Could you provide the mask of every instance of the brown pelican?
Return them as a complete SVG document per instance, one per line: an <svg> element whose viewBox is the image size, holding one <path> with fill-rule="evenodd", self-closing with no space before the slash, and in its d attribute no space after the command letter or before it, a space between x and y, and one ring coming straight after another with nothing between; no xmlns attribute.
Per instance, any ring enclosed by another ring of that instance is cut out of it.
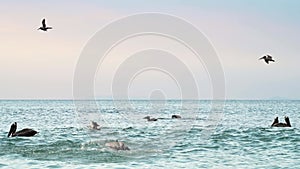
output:
<svg viewBox="0 0 300 169"><path fill-rule="evenodd" d="M181 118L181 116L179 115L172 115L172 119L177 118Z"/></svg>
<svg viewBox="0 0 300 169"><path fill-rule="evenodd" d="M128 146L126 146L123 142L119 142L117 139L115 142L109 142L104 145L106 146L116 150L130 150Z"/></svg>
<svg viewBox="0 0 300 169"><path fill-rule="evenodd" d="M289 122L289 117L286 116L285 118L285 122L287 123L279 123L278 117L275 118L273 124L272 123L271 127L291 127L290 120Z"/></svg>
<svg viewBox="0 0 300 169"><path fill-rule="evenodd" d="M97 128L100 126L97 122L91 121L91 123L89 127L90 128L96 130L100 130L100 128Z"/></svg>
<svg viewBox="0 0 300 169"><path fill-rule="evenodd" d="M7 137L13 136L12 137L18 136L22 136L27 137L34 136L37 132L37 131L30 129L26 128L21 130L17 132L16 133L17 128L17 124L15 121L11 126L10 130Z"/></svg>
<svg viewBox="0 0 300 169"><path fill-rule="evenodd" d="M142 119L147 119L147 121L157 121L157 118L152 118L149 116L147 116Z"/></svg>
<svg viewBox="0 0 300 169"><path fill-rule="evenodd" d="M44 18L42 21L42 27L38 28L38 30L48 31L46 30L51 29L53 28L51 27L47 27L46 24L46 22Z"/></svg>
<svg viewBox="0 0 300 169"><path fill-rule="evenodd" d="M276 61L272 59L272 56L271 56L267 54L268 55L262 56L264 57L259 58L259 60L264 59L264 60L268 65L270 61L274 62Z"/></svg>

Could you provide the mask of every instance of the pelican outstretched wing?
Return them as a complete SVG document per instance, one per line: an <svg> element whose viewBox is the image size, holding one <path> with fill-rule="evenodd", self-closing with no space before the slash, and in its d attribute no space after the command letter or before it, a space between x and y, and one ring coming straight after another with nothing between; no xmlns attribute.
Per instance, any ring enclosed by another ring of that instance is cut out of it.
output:
<svg viewBox="0 0 300 169"><path fill-rule="evenodd" d="M259 58L259 60L264 59L266 59L266 56L262 56L264 57Z"/></svg>

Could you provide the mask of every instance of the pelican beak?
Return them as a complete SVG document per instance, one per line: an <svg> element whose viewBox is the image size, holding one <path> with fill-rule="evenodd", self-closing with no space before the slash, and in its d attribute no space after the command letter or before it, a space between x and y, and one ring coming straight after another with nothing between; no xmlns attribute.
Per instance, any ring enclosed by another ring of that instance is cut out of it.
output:
<svg viewBox="0 0 300 169"><path fill-rule="evenodd" d="M12 135L13 131L13 126L11 126L10 130L7 137L10 137Z"/></svg>
<svg viewBox="0 0 300 169"><path fill-rule="evenodd" d="M16 132L17 126L16 122L14 122L11 126L10 130L7 137L9 137L14 133Z"/></svg>
<svg viewBox="0 0 300 169"><path fill-rule="evenodd" d="M7 137L11 137L9 136L13 133L11 131L9 132Z"/></svg>

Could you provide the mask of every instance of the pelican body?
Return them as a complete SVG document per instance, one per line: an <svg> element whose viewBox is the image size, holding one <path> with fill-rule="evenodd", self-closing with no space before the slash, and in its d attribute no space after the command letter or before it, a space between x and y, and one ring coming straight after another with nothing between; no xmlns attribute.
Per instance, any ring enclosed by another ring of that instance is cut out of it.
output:
<svg viewBox="0 0 300 169"><path fill-rule="evenodd" d="M118 140L114 142L109 142L104 145L108 147L109 147L116 150L130 150L128 146L126 146L123 142L119 142Z"/></svg>
<svg viewBox="0 0 300 169"><path fill-rule="evenodd" d="M277 116L274 120L273 124L270 126L275 127L291 127L290 120L289 122L289 117L285 117L285 122L287 123L279 123L278 117Z"/></svg>
<svg viewBox="0 0 300 169"><path fill-rule="evenodd" d="M52 29L52 27L48 27L46 26L46 22L44 18L42 21L42 27L41 27L37 30L40 30L47 31L48 29Z"/></svg>
<svg viewBox="0 0 300 169"><path fill-rule="evenodd" d="M15 121L11 126L10 130L7 137L11 137L9 136L13 137L17 136L28 137L34 136L37 132L37 131L30 129L26 128L16 132L17 128L17 124Z"/></svg>
<svg viewBox="0 0 300 169"><path fill-rule="evenodd" d="M181 118L181 116L179 115L172 115L171 118L173 119L176 118L174 119L178 118Z"/></svg>
<svg viewBox="0 0 300 169"><path fill-rule="evenodd" d="M142 119L147 119L147 121L157 121L157 118L152 118L149 116L147 116Z"/></svg>
<svg viewBox="0 0 300 169"><path fill-rule="evenodd" d="M91 123L89 127L92 129L96 130L100 130L101 129L97 127L101 127L100 126L97 122L91 121Z"/></svg>

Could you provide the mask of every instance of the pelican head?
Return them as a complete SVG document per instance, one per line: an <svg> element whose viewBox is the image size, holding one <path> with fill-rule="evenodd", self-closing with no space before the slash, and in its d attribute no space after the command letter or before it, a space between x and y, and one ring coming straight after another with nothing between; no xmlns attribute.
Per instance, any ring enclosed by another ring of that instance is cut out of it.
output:
<svg viewBox="0 0 300 169"><path fill-rule="evenodd" d="M10 130L7 137L13 136L17 129L17 124L15 121L11 126Z"/></svg>

